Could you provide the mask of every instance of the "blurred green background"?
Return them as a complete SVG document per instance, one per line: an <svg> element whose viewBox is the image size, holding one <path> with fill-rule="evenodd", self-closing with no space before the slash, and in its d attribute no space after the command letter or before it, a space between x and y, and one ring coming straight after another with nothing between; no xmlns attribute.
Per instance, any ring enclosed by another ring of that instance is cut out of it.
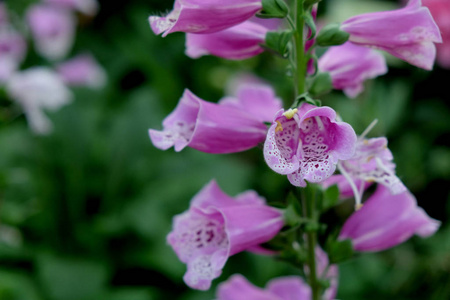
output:
<svg viewBox="0 0 450 300"><path fill-rule="evenodd" d="M187 209L191 197L213 177L227 193L234 195L252 187L271 202L281 201L290 189L286 177L272 173L265 165L260 148L237 154L212 155L186 148L180 154L170 150L163 152L153 147L146 132L150 128L160 129L162 120L176 105L185 87L204 99L215 102L223 96L226 83L240 73L254 72L272 84L288 105L292 99L291 81L285 74L285 62L267 53L242 62L232 62L212 57L193 60L184 55L184 34L178 33L162 38L152 34L147 22L148 15L170 10L174 2L151 0L111 1L103 0L99 14L93 19L81 18L73 54L89 49L108 72L108 84L103 90L74 89L75 102L50 115L56 129L50 136L36 136L31 133L23 116L13 119L7 118L12 103L1 93L0 159L0 300L88 300L213 299L216 285L234 273L241 273L261 287L274 276L296 274L296 270L283 262L247 253L238 254L229 260L222 275L208 292L191 291L181 282L185 267L166 244L165 236L171 229L171 217ZM397 173L416 196L419 204L433 217L442 221L443 225L436 235L424 240L415 237L394 249L374 254L364 254L340 266L340 281L338 299L351 300L368 299L421 299L439 300L450 299L450 227L447 222L449 216L450 156L450 108L448 86L450 71L435 67L434 72L426 72L394 60L388 74L366 84L366 91L358 99L348 100L338 91L323 98L324 104L334 107L360 134L375 117L380 121L369 136L387 135L397 166ZM337 4L325 1L320 11L331 13L330 19L339 18L340 13L351 14L348 4L339 11L332 9ZM10 0L6 2L20 17L31 0ZM46 63L31 51L22 68ZM370 10L396 6L394 2L371 1Z"/></svg>

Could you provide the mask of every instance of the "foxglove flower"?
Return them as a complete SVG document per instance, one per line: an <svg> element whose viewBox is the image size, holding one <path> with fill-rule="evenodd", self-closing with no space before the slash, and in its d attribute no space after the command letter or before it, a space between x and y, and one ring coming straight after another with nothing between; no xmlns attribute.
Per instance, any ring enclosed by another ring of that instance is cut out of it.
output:
<svg viewBox="0 0 450 300"><path fill-rule="evenodd" d="M358 191L363 191L374 182L381 184L387 187L392 194L399 194L405 192L407 189L401 181L395 174L395 165L393 162L393 156L387 145L387 139L383 137L378 138L363 139L358 139L355 154L351 159L339 162L341 172L346 174L347 178L341 175L334 175L324 183L325 187L329 186L337 183L342 197L349 196L353 196L354 194L351 188L351 183L347 181L352 180ZM356 198L360 199L361 197Z"/></svg>
<svg viewBox="0 0 450 300"><path fill-rule="evenodd" d="M172 113L163 120L163 131L149 129L149 134L153 143L157 148L165 150L173 146L177 152L188 146L197 150L209 153L229 153L243 151L251 148L264 141L267 129L263 122L266 121L267 116L273 113L281 107L281 101L273 96L273 92L265 87L249 86L250 90L255 89L260 92L252 93L258 97L253 97L251 92L245 94L246 87L241 88L241 94L250 96L243 98L234 99L227 98L219 104L205 102L186 89L178 105Z"/></svg>
<svg viewBox="0 0 450 300"><path fill-rule="evenodd" d="M423 4L428 7L434 19L439 27L443 39L443 43L437 45L437 62L441 67L445 68L450 69L450 2L447 0L423 0Z"/></svg>
<svg viewBox="0 0 450 300"><path fill-rule="evenodd" d="M47 5L35 5L31 7L27 13L28 22L35 41L36 50L43 56L49 59L54 60L63 58L68 53L74 41L75 25L75 21L70 11L65 9Z"/></svg>
<svg viewBox="0 0 450 300"><path fill-rule="evenodd" d="M293 185L303 187L307 186L305 180L315 183L319 183L327 179L335 172L337 161L351 158L355 152L356 135L352 127L346 123L336 121L336 112L329 107L317 107L304 102L298 109L286 111L280 110L275 116L273 123L268 132L264 148L264 158L271 169L280 174L288 175L288 179Z"/></svg>
<svg viewBox="0 0 450 300"><path fill-rule="evenodd" d="M229 28L245 21L252 17L255 13L262 9L262 5L261 0L211 0L207 1L203 0L175 0L174 9L166 16L162 17L156 16L150 16L149 21L152 29L155 34L162 33L162 37L174 32L205 33L211 33L223 30Z"/></svg>
<svg viewBox="0 0 450 300"><path fill-rule="evenodd" d="M345 223L340 234L339 239L351 239L354 249L358 251L381 251L395 246L409 239L412 235L416 234L422 237L427 237L435 233L440 226L440 222L429 217L422 208L418 207L416 200L412 194L408 191L396 195L392 195L391 191L383 185L378 185L377 189L373 195L365 202L361 209L353 213Z"/></svg>
<svg viewBox="0 0 450 300"><path fill-rule="evenodd" d="M207 34L186 33L186 55L192 58L197 58L206 55L212 55L233 60L240 60L249 58L257 55L263 52L265 50L259 45L264 43L266 33L268 32L268 28L251 21L246 21L246 22L218 32Z"/></svg>
<svg viewBox="0 0 450 300"><path fill-rule="evenodd" d="M174 250L181 261L187 264L187 271L184 276L184 280L188 286L196 289L205 290L209 289L212 280L219 277L229 256L252 248L271 239L277 234L284 224L282 214L279 210L265 205L265 200L252 191L247 191L233 198L225 194L215 182L211 181L192 199L189 210L174 217L173 228L172 232L168 235L167 240Z"/></svg>
<svg viewBox="0 0 450 300"><path fill-rule="evenodd" d="M75 57L67 61L62 63L57 66L57 71L60 76L67 85L72 86L85 86L93 88L100 88L105 85L106 79L106 75L104 71L91 55L87 54L83 54Z"/></svg>
<svg viewBox="0 0 450 300"><path fill-rule="evenodd" d="M387 73L387 67L384 57L379 53L372 49L355 45L349 42L339 46L331 47L318 61L318 67L321 72L328 72L332 79L333 88L343 90L348 97L353 98L363 91L363 82L368 79Z"/></svg>
<svg viewBox="0 0 450 300"><path fill-rule="evenodd" d="M14 30L6 25L0 25L0 83L4 83L18 68L20 64L24 58L26 53L27 47L25 39L18 33Z"/></svg>
<svg viewBox="0 0 450 300"><path fill-rule="evenodd" d="M57 74L49 69L42 67L36 67L20 72L14 74L7 83L6 89L10 97L21 105L24 111L30 126L33 131L38 134L48 134L52 129L52 125L50 121L43 111L45 109L55 111L72 101L72 94L64 84Z"/></svg>
<svg viewBox="0 0 450 300"><path fill-rule="evenodd" d="M8 24L8 15L5 3L1 2L0 3L0 26L6 26L4 25Z"/></svg>
<svg viewBox="0 0 450 300"><path fill-rule="evenodd" d="M416 66L428 70L432 69L436 55L436 48L434 43L441 43L442 39L439 30L428 9L422 6L420 0L410 0L405 8L392 11L369 13L356 16L347 20L342 23L341 29L349 33L350 35L349 41L359 45L367 46L386 51L391 54Z"/></svg>
<svg viewBox="0 0 450 300"><path fill-rule="evenodd" d="M323 299L328 299L332 300L335 299L338 289L338 279L339 273L337 264L329 264L329 259L326 253L321 248L317 246L315 249L316 265L316 270L318 277L324 279L329 280L330 286L324 291ZM307 271L309 270L304 270Z"/></svg>
<svg viewBox="0 0 450 300"><path fill-rule="evenodd" d="M97 0L44 0L44 2L53 5L55 5L74 10L76 10L86 15L90 15L91 16L95 15L98 11L99 7Z"/></svg>
<svg viewBox="0 0 450 300"><path fill-rule="evenodd" d="M252 285L244 276L237 274L231 277L227 281L220 284L217 290L217 300L311 300L311 288L305 283L301 277L294 276L282 277L271 280L264 289Z"/></svg>

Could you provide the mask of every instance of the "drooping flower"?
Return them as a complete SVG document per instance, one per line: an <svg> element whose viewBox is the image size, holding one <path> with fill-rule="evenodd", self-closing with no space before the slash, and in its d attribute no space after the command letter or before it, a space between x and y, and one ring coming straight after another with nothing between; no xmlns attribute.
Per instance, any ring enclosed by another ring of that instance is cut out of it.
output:
<svg viewBox="0 0 450 300"><path fill-rule="evenodd" d="M367 46L386 51L391 54L416 66L428 70L432 69L436 55L436 48L434 43L441 43L442 39L439 30L430 13L428 8L421 6L421 0L410 0L406 7L397 10L364 14L352 17L342 23L341 29L349 33L350 35L349 41L359 45Z"/></svg>
<svg viewBox="0 0 450 300"><path fill-rule="evenodd" d="M54 60L63 58L69 51L74 41L75 25L75 21L73 15L66 9L48 5L32 5L27 13L27 18L34 40L37 51L43 56L49 59Z"/></svg>
<svg viewBox="0 0 450 300"><path fill-rule="evenodd" d="M260 288L253 285L243 276L239 274L231 276L226 282L221 283L218 287L216 295L217 300L311 300L311 288L305 283L301 277L291 276L276 278L270 281L267 285L265 289Z"/></svg>
<svg viewBox="0 0 450 300"><path fill-rule="evenodd" d="M174 111L163 120L163 131L149 130L150 139L157 148L164 150L174 146L175 151L180 151L187 146L208 153L228 153L244 151L251 148L264 141L267 129L264 123L268 115L272 114L281 107L281 101L274 97L272 90L264 86L243 86L239 95L247 95L233 100L227 98L218 104L205 101L197 97L190 90L185 90L183 96ZM253 90L253 94L259 97L251 97L252 92L245 92L246 89Z"/></svg>
<svg viewBox="0 0 450 300"><path fill-rule="evenodd" d="M279 210L266 205L264 200L253 191L247 191L233 198L225 194L220 188L215 181L211 181L192 199L189 210L174 217L173 228L172 232L168 235L167 240L174 250L181 261L187 264L187 271L183 278L186 284L193 288L203 290L209 289L212 280L219 277L229 256L250 249L271 239L277 234L284 224L282 214Z"/></svg>
<svg viewBox="0 0 450 300"><path fill-rule="evenodd" d="M20 64L24 58L26 53L27 47L25 39L17 32L13 29L5 25L0 25L0 83L4 83L18 68Z"/></svg>
<svg viewBox="0 0 450 300"><path fill-rule="evenodd" d="M323 182L335 172L337 161L351 158L354 154L357 137L352 127L348 123L336 121L336 112L329 107L317 107L304 102L298 109L286 111L281 110L276 114L272 125L269 129L264 147L264 158L271 169L280 174L288 175L288 179L293 185L302 187L306 186L305 180L315 183Z"/></svg>
<svg viewBox="0 0 450 300"><path fill-rule="evenodd" d="M150 16L149 21L152 29L155 34L162 34L162 36L175 32L204 33L211 33L223 30L236 25L245 21L252 17L256 12L262 9L262 5L261 0L211 0L207 1L203 0L175 0L174 9L167 15L163 17L155 16Z"/></svg>
<svg viewBox="0 0 450 300"><path fill-rule="evenodd" d="M348 97L353 98L363 91L363 82L368 79L387 73L387 67L384 57L379 53L372 49L359 46L348 42L342 45L331 47L318 61L318 67L321 72L328 72L332 79L333 88L343 90Z"/></svg>
<svg viewBox="0 0 450 300"><path fill-rule="evenodd" d="M430 218L422 208L418 207L415 197L408 191L399 194L393 195L390 190L383 185L378 185L377 189L373 195L365 202L362 208L353 213L345 223L340 234L339 239L351 239L354 249L358 251L381 251L395 246L409 239L412 235L416 234L422 237L427 237L435 233L440 226L440 222L434 219Z"/></svg>
<svg viewBox="0 0 450 300"><path fill-rule="evenodd" d="M339 162L341 172L344 172L347 177L340 175L334 175L324 183L325 187L334 184L338 184L342 196L353 196L354 194L351 188L352 183L347 181L351 180L358 191L362 192L372 183L376 182L385 186L390 190L392 194L399 194L405 192L407 189L395 173L395 165L393 162L393 156L387 145L387 139L383 137L369 139L361 138L357 140L355 155L350 159Z"/></svg>
<svg viewBox="0 0 450 300"><path fill-rule="evenodd" d="M264 43L266 33L268 32L268 28L248 20L245 22L224 30L218 32L207 34L186 33L186 55L192 58L197 58L206 55L212 55L233 60L240 60L249 58L257 55L263 52L265 50L259 45Z"/></svg>
<svg viewBox="0 0 450 300"><path fill-rule="evenodd" d="M437 62L441 67L445 68L450 69L450 2L447 0L423 0L423 5L428 7L434 19L439 27L443 40L443 44L437 44Z"/></svg>
<svg viewBox="0 0 450 300"><path fill-rule="evenodd" d="M89 54L81 54L69 60L57 65L57 71L60 76L67 85L72 86L87 86L93 88L99 88L105 85L106 80L106 76L105 71L101 67L95 60L93 56Z"/></svg>
<svg viewBox="0 0 450 300"><path fill-rule="evenodd" d="M74 10L76 10L86 15L92 16L96 14L98 12L99 6L97 0L44 0L44 2L45 2L52 5L58 5L62 7Z"/></svg>
<svg viewBox="0 0 450 300"><path fill-rule="evenodd" d="M6 88L7 92L11 98L21 105L27 118L30 127L36 134L48 134L52 129L52 124L45 114L43 110L48 110L55 111L72 101L72 95L70 91L64 84L58 75L50 69L42 67L35 67L24 71L13 74L7 83Z"/></svg>

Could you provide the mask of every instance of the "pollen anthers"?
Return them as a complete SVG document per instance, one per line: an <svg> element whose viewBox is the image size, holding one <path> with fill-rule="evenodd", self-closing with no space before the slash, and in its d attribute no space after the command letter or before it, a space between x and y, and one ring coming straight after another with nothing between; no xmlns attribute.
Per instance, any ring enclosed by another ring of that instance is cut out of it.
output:
<svg viewBox="0 0 450 300"><path fill-rule="evenodd" d="M294 116L298 111L298 109L296 108L292 109L290 109L283 113L283 117L284 115L287 119L291 119L295 117Z"/></svg>
<svg viewBox="0 0 450 300"><path fill-rule="evenodd" d="M276 121L277 125L275 129L275 132L279 132L283 131L283 129L282 125L280 121Z"/></svg>

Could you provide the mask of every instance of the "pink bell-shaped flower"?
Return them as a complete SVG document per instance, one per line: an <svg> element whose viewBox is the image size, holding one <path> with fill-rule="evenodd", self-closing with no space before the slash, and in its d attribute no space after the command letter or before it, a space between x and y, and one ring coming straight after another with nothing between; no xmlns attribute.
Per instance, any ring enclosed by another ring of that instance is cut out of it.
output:
<svg viewBox="0 0 450 300"><path fill-rule="evenodd" d="M437 44L437 62L441 67L445 68L450 69L450 2L447 0L423 0L423 4L429 9L440 30L442 36L443 42L442 44Z"/></svg>
<svg viewBox="0 0 450 300"><path fill-rule="evenodd" d="M431 70L433 66L436 55L436 48L434 43L441 43L442 39L439 29L432 17L429 10L421 5L421 0L410 0L406 7L397 10L364 14L352 17L342 23L341 30L348 32L350 35L349 41L359 45L367 46L385 51L420 68Z"/></svg>
<svg viewBox="0 0 450 300"><path fill-rule="evenodd" d="M264 85L247 85L241 87L237 98L226 97L218 104L205 101L197 97L190 91L186 89L178 105L172 113L163 120L163 131L149 130L150 139L157 148L164 150L174 146L175 151L180 151L187 146L208 153L230 153L243 151L251 148L264 141L267 129L263 122L271 120L267 117L281 108L281 101L275 97L272 89Z"/></svg>
<svg viewBox="0 0 450 300"><path fill-rule="evenodd" d="M332 79L333 88L343 90L348 97L353 98L362 92L363 88L363 82L368 79L387 73L387 67L384 57L379 53L372 49L355 45L349 42L339 46L331 47L318 61L318 67L321 72L328 72Z"/></svg>
<svg viewBox="0 0 450 300"><path fill-rule="evenodd" d="M305 283L301 277L292 276L276 278L270 281L264 289L257 287L250 283L246 278L239 274L231 276L226 282L221 283L218 288L216 294L217 300L311 300L311 288Z"/></svg>
<svg viewBox="0 0 450 300"><path fill-rule="evenodd" d="M252 248L270 240L277 234L284 224L281 211L266 205L264 199L260 197L253 191L247 191L233 198L225 194L220 188L215 181L211 181L192 199L189 210L174 217L173 228L172 232L168 235L167 240L174 250L181 261L187 264L187 271L184 277L186 284L193 288L203 290L209 289L212 280L219 277L229 256Z"/></svg>
<svg viewBox="0 0 450 300"><path fill-rule="evenodd" d="M251 21L247 21L245 22L224 30L218 32L207 34L186 33L186 55L192 58L197 58L206 55L212 55L233 60L240 60L249 58L257 55L263 52L265 50L259 45L264 43L266 33L268 32L268 28Z"/></svg>
<svg viewBox="0 0 450 300"><path fill-rule="evenodd" d="M205 33L211 33L223 30L229 28L245 21L252 17L255 13L262 9L262 4L260 0L176 0L172 11L167 15L163 17L155 16L150 16L149 21L152 29L155 34L162 33L162 37L174 32Z"/></svg>
<svg viewBox="0 0 450 300"><path fill-rule="evenodd" d="M315 183L323 182L335 172L337 161L351 158L354 154L357 137L352 127L348 123L336 121L336 112L329 107L317 107L304 102L298 109L285 111L281 110L276 114L272 125L269 129L264 147L264 158L271 169L280 174L288 175L288 179L293 185L303 187L307 186L305 180Z"/></svg>
<svg viewBox="0 0 450 300"><path fill-rule="evenodd" d="M354 249L358 251L369 251L371 252L384 250L395 246L409 239L412 235L416 234L422 237L427 237L435 233L440 226L440 222L429 217L422 208L418 207L415 197L408 191L395 195L392 194L390 190L383 185L378 185L377 189L373 195L365 202L361 209L354 212L345 223L340 234L339 239L351 239Z"/></svg>

